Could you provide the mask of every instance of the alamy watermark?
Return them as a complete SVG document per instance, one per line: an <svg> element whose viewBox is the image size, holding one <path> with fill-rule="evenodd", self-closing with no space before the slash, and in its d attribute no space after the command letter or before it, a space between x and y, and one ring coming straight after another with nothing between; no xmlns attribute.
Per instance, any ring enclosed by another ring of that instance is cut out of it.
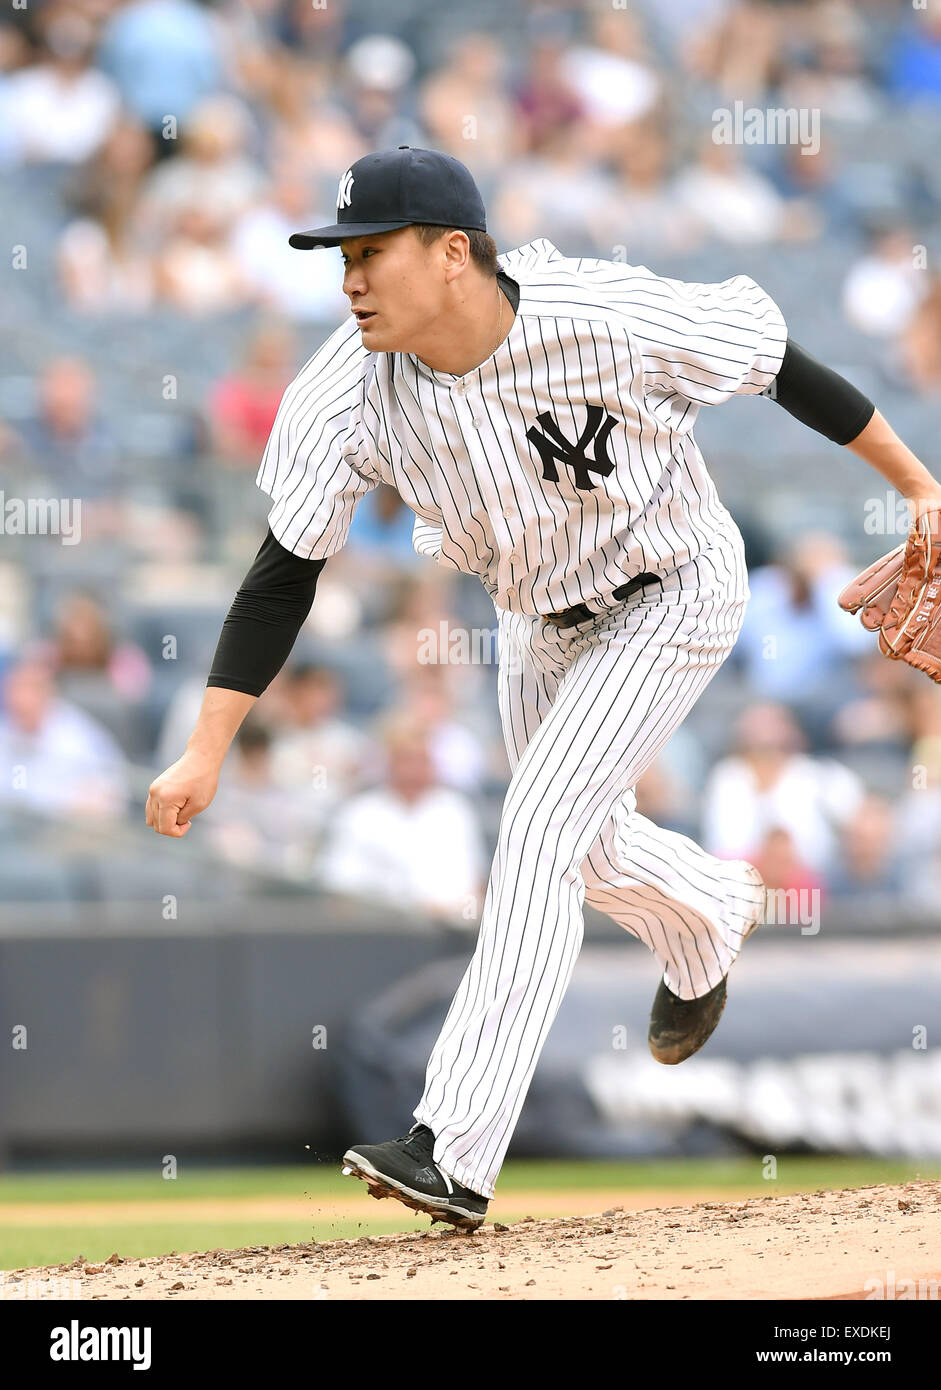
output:
<svg viewBox="0 0 941 1390"><path fill-rule="evenodd" d="M75 545L81 540L81 498L37 498L9 497L0 488L0 536L33 535L59 535L62 545Z"/></svg>
<svg viewBox="0 0 941 1390"><path fill-rule="evenodd" d="M51 1328L49 1356L52 1361L64 1362L131 1362L134 1370L149 1370L152 1360L152 1329L148 1326L83 1326L78 1319L71 1319L68 1325Z"/></svg>
<svg viewBox="0 0 941 1390"><path fill-rule="evenodd" d="M448 621L443 619L434 627L421 628L416 632L417 646L416 660L422 665L490 665L499 663L500 657L497 628L469 628L451 625Z"/></svg>
<svg viewBox="0 0 941 1390"><path fill-rule="evenodd" d="M718 108L713 111L713 124L712 139L715 144L754 145L795 145L800 147L802 155L816 155L820 148L820 110L816 108L768 108L746 107L742 99L737 99L730 108Z"/></svg>
<svg viewBox="0 0 941 1390"><path fill-rule="evenodd" d="M766 889L765 909L762 920L765 925L778 926L800 926L802 936L819 934L821 922L821 889L787 889Z"/></svg>
<svg viewBox="0 0 941 1390"><path fill-rule="evenodd" d="M874 1276L864 1282L865 1300L905 1301L910 1300L939 1300L939 1288L941 1288L941 1278L915 1278L900 1276L892 1269L885 1271L884 1275Z"/></svg>
<svg viewBox="0 0 941 1390"><path fill-rule="evenodd" d="M888 488L883 495L867 498L863 505L864 518L863 529L867 535L907 537L912 526L914 509L921 513L937 513L941 508L938 498L914 498L908 500ZM929 526L933 535L938 536L938 517L932 515Z"/></svg>
<svg viewBox="0 0 941 1390"><path fill-rule="evenodd" d="M82 1281L77 1278L49 1277L39 1277L19 1278L4 1271L0 1271L0 1301L55 1300L77 1300L82 1298Z"/></svg>

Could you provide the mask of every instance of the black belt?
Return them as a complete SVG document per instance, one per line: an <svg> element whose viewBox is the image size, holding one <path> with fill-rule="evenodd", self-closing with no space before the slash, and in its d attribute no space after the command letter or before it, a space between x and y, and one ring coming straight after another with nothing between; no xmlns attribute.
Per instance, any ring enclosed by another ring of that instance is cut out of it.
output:
<svg viewBox="0 0 941 1390"><path fill-rule="evenodd" d="M594 612L584 603L580 603L559 612L543 616L544 620L560 628L572 627L589 620L595 620L604 615ZM612 591L611 597L622 603L645 584L662 582L659 576L648 572L644 572L636 576L629 582Z"/></svg>

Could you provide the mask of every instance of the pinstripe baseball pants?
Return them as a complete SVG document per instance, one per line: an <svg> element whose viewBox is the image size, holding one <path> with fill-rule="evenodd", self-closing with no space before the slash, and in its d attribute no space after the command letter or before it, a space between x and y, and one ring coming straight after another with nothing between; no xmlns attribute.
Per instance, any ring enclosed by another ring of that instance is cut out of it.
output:
<svg viewBox="0 0 941 1390"><path fill-rule="evenodd" d="M490 1198L547 1034L567 988L583 937L583 901L605 912L648 945L661 963L667 985L683 999L705 994L727 973L761 904L741 862L718 861L685 836L659 828L635 811L634 786L732 649L741 625L748 593L743 564L707 564L677 569L660 587L647 586L622 606L579 628L560 630L536 617L499 610L500 666L498 685L501 719L513 773L507 792L475 952L449 1010L428 1064L424 1095L413 1115L436 1135L434 1159L451 1177Z"/></svg>

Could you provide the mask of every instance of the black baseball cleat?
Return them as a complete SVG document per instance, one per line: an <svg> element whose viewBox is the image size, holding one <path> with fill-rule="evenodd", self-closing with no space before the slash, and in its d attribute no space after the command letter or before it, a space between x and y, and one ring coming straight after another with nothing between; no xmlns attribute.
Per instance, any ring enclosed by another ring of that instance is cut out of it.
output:
<svg viewBox="0 0 941 1390"><path fill-rule="evenodd" d="M701 1049L717 1027L727 1000L727 975L707 994L691 1000L682 1000L661 980L652 1006L648 1034L648 1048L656 1060L666 1065L675 1065L685 1060ZM742 936L743 943L764 921L767 911L767 891L759 870L743 861L748 872L747 876L760 898L760 906L756 906L756 916L749 923Z"/></svg>
<svg viewBox="0 0 941 1390"><path fill-rule="evenodd" d="M661 980L651 1011L648 1038L649 1051L657 1061L667 1065L675 1065L687 1059L703 1046L717 1026L726 1003L727 993L725 977L708 994L692 1000L681 1000Z"/></svg>
<svg viewBox="0 0 941 1390"><path fill-rule="evenodd" d="M489 1204L487 1199L465 1187L444 1173L433 1160L434 1136L429 1126L419 1125L402 1138L373 1145L361 1145L348 1149L343 1157L344 1173L362 1178L369 1186L370 1195L378 1198L393 1197L413 1209L431 1215L432 1219L450 1223L460 1230L473 1231L484 1222Z"/></svg>

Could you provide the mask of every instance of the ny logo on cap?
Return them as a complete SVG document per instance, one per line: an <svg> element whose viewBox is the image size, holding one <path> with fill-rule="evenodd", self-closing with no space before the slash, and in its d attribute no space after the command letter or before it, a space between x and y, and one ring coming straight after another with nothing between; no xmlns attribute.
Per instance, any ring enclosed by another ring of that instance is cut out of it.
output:
<svg viewBox="0 0 941 1390"><path fill-rule="evenodd" d="M337 211L344 207L349 207L351 202L351 191L354 180L351 170L348 169L341 178L338 186L337 203Z"/></svg>

